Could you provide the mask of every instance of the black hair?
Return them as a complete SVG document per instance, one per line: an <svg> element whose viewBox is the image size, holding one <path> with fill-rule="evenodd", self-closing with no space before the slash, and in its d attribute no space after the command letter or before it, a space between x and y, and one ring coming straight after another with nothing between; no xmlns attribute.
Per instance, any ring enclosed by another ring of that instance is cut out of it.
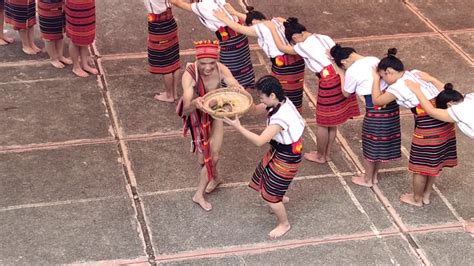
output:
<svg viewBox="0 0 474 266"><path fill-rule="evenodd" d="M334 58L336 65L342 68L344 65L340 62L343 60L349 58L349 57L352 53L356 53L356 51L354 48L350 47L343 47L339 44L337 44L331 48L330 51L331 56Z"/></svg>
<svg viewBox="0 0 474 266"><path fill-rule="evenodd" d="M256 90L268 96L269 96L273 93L274 93L278 100L281 101L285 100L285 93L279 80L273 76L269 75L268 75L261 77L256 83Z"/></svg>
<svg viewBox="0 0 474 266"><path fill-rule="evenodd" d="M463 100L464 98L462 94L453 88L453 84L447 82L444 86L444 90L438 94L438 95L435 100L436 104L436 107L442 109L446 109L448 108L447 103L452 102L458 102Z"/></svg>
<svg viewBox="0 0 474 266"><path fill-rule="evenodd" d="M291 43L293 42L292 36L295 34L297 34L307 31L305 26L299 23L297 18L293 17L289 17L284 23L283 21L283 24L285 28L285 36L287 40Z"/></svg>
<svg viewBox="0 0 474 266"><path fill-rule="evenodd" d="M245 3L247 12L245 22L246 25L252 25L252 21L255 20L266 20L266 19L265 15L261 12L254 9L255 8L251 6L247 6Z"/></svg>
<svg viewBox="0 0 474 266"><path fill-rule="evenodd" d="M377 70L384 70L384 72L387 68L391 68L399 72L404 71L404 66L401 60L396 57L397 49L395 48L390 48L389 50L388 48L387 56L382 59L379 63L377 67Z"/></svg>

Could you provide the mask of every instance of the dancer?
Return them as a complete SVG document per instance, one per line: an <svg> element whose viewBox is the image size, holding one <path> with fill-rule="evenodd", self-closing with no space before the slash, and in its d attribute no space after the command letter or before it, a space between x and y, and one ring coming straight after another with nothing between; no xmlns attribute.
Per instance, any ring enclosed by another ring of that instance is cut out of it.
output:
<svg viewBox="0 0 474 266"><path fill-rule="evenodd" d="M177 91L179 76L180 62L179 51L178 28L174 18L169 0L145 0L145 5L148 11L148 55L149 73L163 75L165 89L165 93L157 93L154 98L159 101L171 103L178 99Z"/></svg>
<svg viewBox="0 0 474 266"><path fill-rule="evenodd" d="M4 26L5 10L4 1L6 0L0 0L0 46L2 46L10 44L14 42L13 38L11 38L5 35L4 32Z"/></svg>
<svg viewBox="0 0 474 266"><path fill-rule="evenodd" d="M36 4L35 0L5 0L5 23L12 25L13 29L18 31L22 44L22 51L29 55L35 55L41 51L34 42L35 37L34 34L34 26L36 23Z"/></svg>
<svg viewBox="0 0 474 266"><path fill-rule="evenodd" d="M457 166L456 138L454 125L436 119L428 115L419 103L417 98L405 84L405 80L409 79L420 83L424 95L430 100L435 99L444 86L442 82L427 74L417 71L405 71L403 63L395 56L398 51L394 48L390 48L388 52L387 56L381 60L373 74L374 78L374 82L372 90L372 96L374 104L379 106L383 106L390 103L394 100L401 106L411 109L415 117L415 127L410 152L409 165L409 169L413 174L413 193L404 194L399 198L403 202L411 205L420 207L424 204L430 204L430 197L434 183L442 168L447 167L452 167ZM381 93L380 87L386 88L385 93ZM379 82L381 78L384 82Z"/></svg>
<svg viewBox="0 0 474 266"><path fill-rule="evenodd" d="M305 122L291 101L285 95L282 87L279 81L274 77L269 75L263 77L257 81L256 87L260 95L260 101L266 105L268 110L267 127L260 135L255 134L241 125L237 116L235 120L225 119L226 123L233 126L245 137L257 146L262 146L270 142L270 149L258 165L249 184L251 188L259 192L264 200L267 201L274 214L277 216L278 224L268 235L272 238L277 238L282 236L288 232L291 228L284 203L284 196L290 184L297 172L301 162L301 157L302 146L301 139L305 126Z"/></svg>
<svg viewBox="0 0 474 266"><path fill-rule="evenodd" d="M313 151L305 154L304 158L311 161L319 163L325 163L330 160L330 151L335 139L337 131L337 126L347 121L347 119L360 115L358 104L355 95L352 95L347 98L341 93L341 79L332 64L329 51L336 43L329 36L309 33L304 26L299 23L297 18L290 18L284 23L285 31L285 36L288 41L294 45L286 45L281 41L277 30L273 22L263 22L270 28L276 44L279 50L287 54L297 54L303 57L307 67L316 74L319 79L316 112L316 121L318 126L316 131L317 143L317 151Z"/></svg>

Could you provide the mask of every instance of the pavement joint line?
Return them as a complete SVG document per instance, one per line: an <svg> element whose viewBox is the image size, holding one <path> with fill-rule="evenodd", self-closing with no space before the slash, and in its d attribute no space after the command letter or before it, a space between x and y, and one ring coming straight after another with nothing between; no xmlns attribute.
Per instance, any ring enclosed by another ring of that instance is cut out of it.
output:
<svg viewBox="0 0 474 266"><path fill-rule="evenodd" d="M6 146L0 147L0 154L11 153L16 153L33 151L38 150L44 150L64 148L71 147L86 145L90 145L107 144L115 143L115 140L111 138L110 139L105 138L101 139L90 139L74 140L61 142L45 143L32 144L20 145Z"/></svg>
<svg viewBox="0 0 474 266"><path fill-rule="evenodd" d="M143 265L143 263L147 263L148 265L148 261L146 257L139 257L135 259L125 259L107 260L95 261L79 262L74 262L70 264L66 264L69 266L101 266L120 265L125 265L129 266L136 265Z"/></svg>
<svg viewBox="0 0 474 266"><path fill-rule="evenodd" d="M0 207L0 212L4 212L8 211L25 209L34 208L48 207L64 205L76 204L81 203L85 203L115 199L126 199L126 196L108 196L106 197L90 198L86 199L68 200L51 202L33 203L17 205L8 206L4 207Z"/></svg>
<svg viewBox="0 0 474 266"><path fill-rule="evenodd" d="M463 50L458 44L451 39L448 35L443 33L430 19L423 15L421 11L414 5L408 0L403 0L402 2L406 5L409 10L417 16L430 28L439 34L440 37L464 59L472 66L474 66L474 61L470 56L470 55Z"/></svg>
<svg viewBox="0 0 474 266"><path fill-rule="evenodd" d="M19 80L3 82L0 82L0 85L20 84L25 84L43 82L58 81L75 80L79 80L79 78L73 77L63 78L65 77L58 77L56 78L44 78L28 80Z"/></svg>
<svg viewBox="0 0 474 266"><path fill-rule="evenodd" d="M464 231L464 226L462 223L458 222L449 222L451 223L437 224L427 225L420 227L409 227L408 231L411 233L417 233L415 234L422 233L426 233L444 231L457 231L459 230Z"/></svg>
<svg viewBox="0 0 474 266"><path fill-rule="evenodd" d="M344 235L328 236L321 238L313 238L279 241L275 243L266 242L262 243L251 244L240 246L231 246L220 248L213 248L190 251L186 251L174 254L159 255L155 258L157 263L164 263L176 261L182 261L196 259L226 257L230 255L252 255L285 249L293 249L308 246L314 246L324 244L363 240L369 240L374 238L384 238L398 236L400 232L396 231L389 232L383 232L377 237L373 232L369 232L349 235Z"/></svg>
<svg viewBox="0 0 474 266"><path fill-rule="evenodd" d="M137 191L137 184L135 175L131 166L131 162L126 143L123 139L123 130L120 126L119 120L115 110L113 101L112 101L106 77L103 72L99 72L98 79L98 83L101 90L109 117L117 142L117 150L121 157L124 176L127 186L126 186L135 214L135 218L138 225L137 230L144 246L144 251L148 258L150 264L154 265L155 256L156 252L153 245L151 233L151 229L149 227L145 209ZM103 71L101 60L95 57L95 62L101 71Z"/></svg>
<svg viewBox="0 0 474 266"><path fill-rule="evenodd" d="M140 196L144 197L160 195L172 193L177 193L195 191L197 187L188 187L184 188L166 190L163 190L150 192L146 192L140 193ZM336 175L332 174L320 174L320 175L298 176L293 179L297 181L304 180L310 180L328 178L336 177ZM219 186L219 188L226 188L247 187L248 185L248 181L244 181L246 182L240 182L224 183ZM339 173L343 176L349 176L354 174L351 172L341 172L343 173Z"/></svg>

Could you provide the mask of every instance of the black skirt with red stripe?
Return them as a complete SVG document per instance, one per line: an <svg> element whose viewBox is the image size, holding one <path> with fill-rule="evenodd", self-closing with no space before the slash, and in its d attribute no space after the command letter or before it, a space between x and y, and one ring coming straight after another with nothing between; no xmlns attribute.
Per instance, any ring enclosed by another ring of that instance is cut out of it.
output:
<svg viewBox="0 0 474 266"><path fill-rule="evenodd" d="M12 25L15 30L22 30L33 27L36 23L36 2L33 0L6 0L4 4L5 8L5 23Z"/></svg>
<svg viewBox="0 0 474 266"><path fill-rule="evenodd" d="M63 39L63 36L65 25L64 2L63 0L39 0L38 4L39 26L40 24L41 37L45 40L53 41Z"/></svg>
<svg viewBox="0 0 474 266"><path fill-rule="evenodd" d="M304 79L305 63L303 59L298 56L300 60L296 60L286 65L285 62L277 63L276 59L272 59L272 75L278 79L282 85L284 91L286 95L292 102L300 113L302 113L303 99Z"/></svg>
<svg viewBox="0 0 474 266"><path fill-rule="evenodd" d="M71 40L73 44L80 46L86 46L92 44L95 39L96 27L95 4L95 0L67 0L65 7L66 21L66 31L67 35Z"/></svg>
<svg viewBox="0 0 474 266"><path fill-rule="evenodd" d="M163 21L148 21L148 56L149 72L155 74L167 74L172 73L180 69L179 42L177 24L173 16Z"/></svg>

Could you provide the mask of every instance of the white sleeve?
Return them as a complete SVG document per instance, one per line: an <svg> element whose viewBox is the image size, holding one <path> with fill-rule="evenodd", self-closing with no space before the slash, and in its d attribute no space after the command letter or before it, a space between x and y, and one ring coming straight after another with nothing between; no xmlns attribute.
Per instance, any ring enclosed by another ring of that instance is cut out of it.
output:
<svg viewBox="0 0 474 266"><path fill-rule="evenodd" d="M326 42L329 46L331 48L336 45L335 41L330 37L328 36L324 36L324 38Z"/></svg>
<svg viewBox="0 0 474 266"><path fill-rule="evenodd" d="M352 71L351 71L348 76L346 71L346 74L344 78L344 91L348 92L346 93L351 93L351 94L356 92L357 85L357 81L355 77L354 76L354 72L353 74Z"/></svg>
<svg viewBox="0 0 474 266"><path fill-rule="evenodd" d="M305 54L303 46L304 43L302 42L295 44L293 47L296 53L302 57L304 58L308 58L309 57Z"/></svg>

